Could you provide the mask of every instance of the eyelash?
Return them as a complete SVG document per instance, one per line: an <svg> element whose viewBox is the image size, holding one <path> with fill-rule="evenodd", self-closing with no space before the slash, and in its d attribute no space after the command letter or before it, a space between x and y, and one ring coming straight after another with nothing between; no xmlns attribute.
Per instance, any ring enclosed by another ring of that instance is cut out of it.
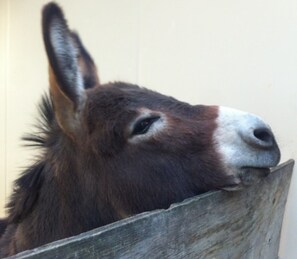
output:
<svg viewBox="0 0 297 259"><path fill-rule="evenodd" d="M136 123L132 132L132 135L139 135L146 134L149 130L153 123L157 121L157 120L161 118L159 116L156 116L152 117L141 119Z"/></svg>

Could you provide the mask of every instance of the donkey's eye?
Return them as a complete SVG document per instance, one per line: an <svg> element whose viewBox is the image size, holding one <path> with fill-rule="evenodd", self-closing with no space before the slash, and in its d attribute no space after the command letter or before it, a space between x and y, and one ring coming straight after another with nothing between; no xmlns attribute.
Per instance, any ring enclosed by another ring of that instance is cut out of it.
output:
<svg viewBox="0 0 297 259"><path fill-rule="evenodd" d="M142 119L138 121L135 125L133 130L132 135L138 135L147 133L150 128L152 124L160 118L159 116L154 116L156 117L151 117Z"/></svg>

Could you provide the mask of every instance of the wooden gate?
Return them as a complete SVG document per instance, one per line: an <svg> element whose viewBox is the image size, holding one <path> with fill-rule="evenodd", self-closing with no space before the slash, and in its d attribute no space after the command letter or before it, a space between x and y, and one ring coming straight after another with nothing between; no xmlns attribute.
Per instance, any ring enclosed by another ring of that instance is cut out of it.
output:
<svg viewBox="0 0 297 259"><path fill-rule="evenodd" d="M143 213L127 219L63 240L57 241L30 251L26 251L11 258L128 258L222 258L237 258L241 259L248 258L274 259L278 258L278 254L282 221L292 173L294 161L291 160L274 169L271 174L259 183L244 190L236 192L214 191L188 199L181 203L172 205L169 209Z"/></svg>

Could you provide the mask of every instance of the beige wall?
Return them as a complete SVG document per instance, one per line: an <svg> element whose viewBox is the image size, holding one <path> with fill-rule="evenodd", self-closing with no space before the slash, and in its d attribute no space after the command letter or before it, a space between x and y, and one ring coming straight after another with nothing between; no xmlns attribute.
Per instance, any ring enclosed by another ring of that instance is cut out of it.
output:
<svg viewBox="0 0 297 259"><path fill-rule="evenodd" d="M218 104L238 108L259 114L273 127L281 148L284 160L297 157L297 6L297 0L252 0L248 1L234 0L119 0L83 1L59 0L66 12L71 27L76 28L98 64L102 81L115 80L124 80L140 84L191 103ZM11 183L24 166L29 164L35 151L30 151L21 147L20 138L24 132L29 132L34 122L38 100L47 87L47 65L41 38L40 21L40 8L48 1L0 0L0 215L4 215L3 207L5 199L11 191ZM297 178L294 174L287 206L281 246L281 258L289 259L297 257Z"/></svg>
<svg viewBox="0 0 297 259"><path fill-rule="evenodd" d="M7 37L7 14L8 16L7 7L7 1L0 1L0 217L1 215L5 200L4 199L6 191L6 176L5 178L6 172L6 131L5 133L6 125L6 86L6 69L7 59L6 61L7 47L6 41Z"/></svg>

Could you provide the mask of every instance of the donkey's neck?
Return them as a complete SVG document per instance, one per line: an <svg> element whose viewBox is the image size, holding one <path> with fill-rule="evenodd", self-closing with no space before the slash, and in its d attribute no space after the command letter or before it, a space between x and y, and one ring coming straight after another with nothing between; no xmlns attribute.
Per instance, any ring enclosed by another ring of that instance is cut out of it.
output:
<svg viewBox="0 0 297 259"><path fill-rule="evenodd" d="M119 219L115 212L109 207L104 199L107 195L102 195L104 183L100 174L95 174L92 170L92 164L89 155L84 153L82 155L75 146L71 145L66 141L50 149L45 152L44 158L26 171L19 181L18 188L15 192L15 196L10 205L10 221L16 223L20 223L18 232L27 233L31 233L31 238L29 239L24 236L19 243L19 246L28 249L50 242L57 239L67 237L78 234L109 223ZM26 240L30 240L30 245ZM28 207L28 200L30 203Z"/></svg>
<svg viewBox="0 0 297 259"><path fill-rule="evenodd" d="M49 152L47 162L53 171L49 175L48 182L44 184L48 186L52 185L54 190L56 190L55 196L59 205L59 221L66 219L66 222L63 223L61 227L65 228L66 225L72 232L75 228L77 233L91 229L109 223L118 219L114 211L107 205L108 201L106 200L104 179L99 167L94 173L94 168L92 154L81 149L74 145L62 143L65 145L59 145L59 150L50 153ZM49 199L51 194L46 190ZM98 166L98 160L96 164Z"/></svg>

